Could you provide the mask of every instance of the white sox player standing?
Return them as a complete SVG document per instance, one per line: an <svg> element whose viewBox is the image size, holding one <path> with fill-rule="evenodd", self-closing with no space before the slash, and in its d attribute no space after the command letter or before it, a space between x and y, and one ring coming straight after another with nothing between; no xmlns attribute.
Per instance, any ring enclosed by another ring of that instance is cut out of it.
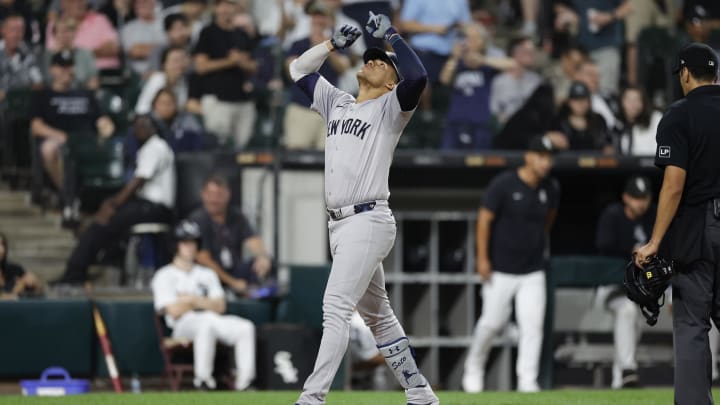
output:
<svg viewBox="0 0 720 405"><path fill-rule="evenodd" d="M306 51L290 65L290 76L312 101L312 107L325 119L328 130L325 151L325 198L329 216L329 234L333 263L323 301L323 334L313 373L307 379L297 405L324 404L327 393L348 345L350 322L355 307L372 331L380 350L401 386L405 388L408 405L436 405L440 402L417 367L408 340L389 303L385 285L382 261L392 248L396 233L396 225L387 201L389 197L388 178L394 150L404 128L409 121L427 81L427 73L416 55L391 26L388 16L371 14L366 29L375 37L387 40L397 53L397 57L378 48L369 48L364 55L365 64L358 73L359 94L357 98L334 87L317 72L330 52L350 46L362 33L358 30L346 25L329 40Z"/></svg>

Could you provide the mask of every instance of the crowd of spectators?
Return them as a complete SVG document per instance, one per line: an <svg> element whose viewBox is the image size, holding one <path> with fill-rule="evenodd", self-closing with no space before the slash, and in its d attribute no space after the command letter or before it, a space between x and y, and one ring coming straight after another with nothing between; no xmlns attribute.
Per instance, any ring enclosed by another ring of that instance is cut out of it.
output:
<svg viewBox="0 0 720 405"><path fill-rule="evenodd" d="M712 0L686 0L681 2L655 0L527 0L522 2L466 0L443 1L423 0L386 1L340 0L183 0L48 0L44 8L24 0L4 0L0 6L2 37L0 44L0 100L17 89L55 91L61 64L72 64L70 82L63 91L102 91L111 87L111 78L121 72L122 86L138 85L138 92L119 92L128 114L114 117L113 135L122 136L133 114L164 114L162 137L192 132L196 141L183 143L182 151L220 147L251 149L258 135L260 104L270 101L285 118L269 123L277 137L271 144L293 149L323 149L325 128L311 110L307 99L291 87L286 66L302 51L324 39L344 23L363 27L370 11L388 13L422 59L431 79L419 107L419 123L406 136L423 130L423 123L434 122L440 133L424 148L473 150L512 149L526 145L529 137L544 133L558 148L635 155L652 155L653 147L647 135L654 133L659 111L673 100L672 82L651 77L663 60L651 58L663 50L645 46L660 37L674 40L664 45L671 49L688 40L716 41L720 9ZM57 150L76 129L54 127L33 109L31 134L39 137L44 167L56 188L62 183ZM334 53L323 68L323 75L346 91L356 91L354 75L366 46L378 46L377 40L367 36L345 52ZM109 112L94 111L74 120L93 120ZM3 141L25 135L5 132ZM542 120L537 117L537 103L542 104ZM552 95L552 106L544 106L547 96ZM79 114L60 108L60 115Z"/></svg>
<svg viewBox="0 0 720 405"><path fill-rule="evenodd" d="M665 1L661 0L527 0L519 2L466 0L438 1L431 0L377 1L353 0L163 0L49 0L41 7L26 0L0 1L0 109L3 156L20 156L17 139L33 137L28 153L35 156L50 186L59 191L57 200L69 225L78 222L79 157L72 151L82 145L90 153L109 142L124 146L126 179L132 179L138 147L134 126L128 124L137 116L148 115L154 132L176 153L219 148L239 150L251 149L270 121L259 114L272 108L277 112L269 125L276 138L270 145L289 149L322 150L326 129L306 97L287 80L287 65L302 52L325 39L345 23L363 27L370 11L388 13L423 61L430 78L415 120L404 137L413 137L424 130L437 132L423 148L450 150L523 149L532 136L545 135L557 149L649 157L655 152L654 134L663 110L675 97L673 81L668 79L668 59L655 57L690 40L716 43L720 33L720 7L712 0ZM367 46L377 46L379 42L367 35L346 51L333 52L320 72L332 83L349 92L356 91L355 73ZM7 119L18 94L30 94L26 131Z"/></svg>

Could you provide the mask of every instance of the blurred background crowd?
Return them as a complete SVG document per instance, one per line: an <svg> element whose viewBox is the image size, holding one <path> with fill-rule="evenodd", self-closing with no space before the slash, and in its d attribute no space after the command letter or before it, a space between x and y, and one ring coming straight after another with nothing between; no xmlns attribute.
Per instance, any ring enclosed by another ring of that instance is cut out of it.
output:
<svg viewBox="0 0 720 405"><path fill-rule="evenodd" d="M370 11L387 14L418 53L431 79L399 147L424 153L429 150L458 150L471 151L524 149L532 136L545 135L557 149L609 155L652 156L655 152L655 131L664 108L679 96L679 86L671 77L674 52L687 41L702 41L720 49L720 4L711 0L410 0L399 1L325 0L0 0L0 122L3 177L13 186L29 178L35 203L60 209L65 227L77 228L81 211L98 214L102 225L131 197L139 197L173 210L174 183L169 178L157 180L158 153L140 153L149 135L156 135L169 147L170 155L199 151L322 150L326 132L321 117L310 109L310 101L292 85L287 73L288 64L305 50L329 38L344 23L364 27ZM366 47L385 45L367 34L346 52L333 52L320 71L330 82L351 93L357 90L356 72ZM114 192L130 184L142 167L146 172L141 180L155 185L136 184L124 197L109 192L89 202L78 197L87 185L102 186Z"/></svg>

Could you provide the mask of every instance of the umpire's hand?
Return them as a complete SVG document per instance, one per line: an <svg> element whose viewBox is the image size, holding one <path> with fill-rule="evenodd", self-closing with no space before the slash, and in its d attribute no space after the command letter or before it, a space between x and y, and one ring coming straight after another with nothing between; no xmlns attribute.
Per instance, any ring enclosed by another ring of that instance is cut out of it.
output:
<svg viewBox="0 0 720 405"><path fill-rule="evenodd" d="M658 248L658 244L651 241L646 244L638 249L635 253L635 263L638 267L643 268L644 264L648 262L649 258L657 255Z"/></svg>

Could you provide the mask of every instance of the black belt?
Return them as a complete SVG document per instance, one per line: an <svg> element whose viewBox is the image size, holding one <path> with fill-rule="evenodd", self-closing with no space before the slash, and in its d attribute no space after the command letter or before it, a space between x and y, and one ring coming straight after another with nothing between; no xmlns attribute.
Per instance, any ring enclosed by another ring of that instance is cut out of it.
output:
<svg viewBox="0 0 720 405"><path fill-rule="evenodd" d="M371 201L363 203L357 204L336 209L332 209L328 208L326 210L331 219L335 220L339 220L353 215L372 210L376 207L377 203L376 201Z"/></svg>

